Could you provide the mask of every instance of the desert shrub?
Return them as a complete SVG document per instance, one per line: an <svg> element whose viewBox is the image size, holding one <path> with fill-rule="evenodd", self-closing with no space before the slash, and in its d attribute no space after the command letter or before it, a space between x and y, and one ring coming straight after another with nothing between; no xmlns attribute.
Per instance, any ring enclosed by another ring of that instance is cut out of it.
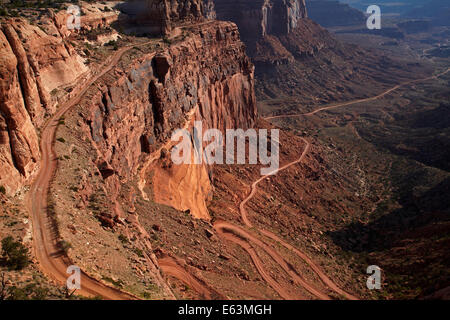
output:
<svg viewBox="0 0 450 320"><path fill-rule="evenodd" d="M105 44L108 46L112 46L113 48L113 50L117 51L118 49L118 44L116 40L111 40L107 43Z"/></svg>
<svg viewBox="0 0 450 320"><path fill-rule="evenodd" d="M122 234L121 233L118 237L120 241L124 244L125 244L129 243L128 238Z"/></svg>
<svg viewBox="0 0 450 320"><path fill-rule="evenodd" d="M119 288L122 288L124 284L122 280L118 279L120 280L115 280L110 277L103 277L103 281L104 280L108 282L109 282L115 286Z"/></svg>
<svg viewBox="0 0 450 320"><path fill-rule="evenodd" d="M133 250L135 254L136 254L140 257L143 258L144 256L143 252L142 250L138 248L134 248L134 250Z"/></svg>
<svg viewBox="0 0 450 320"><path fill-rule="evenodd" d="M2 255L5 263L9 270L20 270L28 266L30 262L28 249L20 242L14 240L12 236L7 236L2 241Z"/></svg>
<svg viewBox="0 0 450 320"><path fill-rule="evenodd" d="M37 283L32 283L22 288L14 286L8 288L8 293L7 300L43 300L48 299L49 289L40 287Z"/></svg>
<svg viewBox="0 0 450 320"><path fill-rule="evenodd" d="M72 246L70 242L63 240L62 239L59 243L59 246L63 252L67 254L69 250L70 248L71 250Z"/></svg>

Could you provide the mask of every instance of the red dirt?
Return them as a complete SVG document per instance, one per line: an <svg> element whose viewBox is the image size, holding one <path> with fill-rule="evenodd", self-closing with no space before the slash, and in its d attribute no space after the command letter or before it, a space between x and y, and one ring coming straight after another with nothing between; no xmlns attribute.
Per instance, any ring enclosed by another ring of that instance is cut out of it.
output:
<svg viewBox="0 0 450 320"><path fill-rule="evenodd" d="M246 232L242 229L227 222L216 222L214 226L218 233L226 239L239 245L249 254L257 270L266 282L285 299L290 299L293 297L288 293L272 278L266 273L259 258L249 243L253 243L259 246L291 276L295 282L301 285L310 292L320 299L329 299L329 297L304 281L293 269L286 264L286 261L265 242L258 239ZM313 271L317 274L324 284L337 293L350 300L358 300L356 297L344 291L335 285L325 274L307 255L281 239L274 234L264 229L258 229L258 231L269 238L278 242L293 252L310 266ZM373 101L379 99L404 86L424 81L435 79L450 72L450 67L447 70L436 75L421 79L410 81L397 85L390 89L376 96L323 107L308 113L282 115L267 117L264 120L269 120L297 116L311 116L319 112L359 103ZM253 226L248 217L245 205L253 198L256 193L258 184L273 174L286 169L302 161L310 149L310 144L306 139L300 138L306 143L306 147L298 159L287 164L268 175L262 177L253 182L250 194L240 203L239 208L242 219L245 225L250 228ZM246 238L248 242L240 239L239 237ZM240 237L229 234L230 231Z"/></svg>
<svg viewBox="0 0 450 320"><path fill-rule="evenodd" d="M42 155L39 174L31 186L27 199L27 204L33 220L33 229L34 251L43 271L55 280L65 284L68 275L66 271L68 266L72 264L67 256L59 248L57 227L54 220L47 208L47 202L50 183L56 169L57 163L54 144L58 121L65 113L79 102L87 91L98 79L111 70L119 61L122 56L131 46L123 47L113 55L109 62L105 62L103 70L78 90L78 94L62 105L53 117L44 126L40 143ZM250 256L258 271L266 282L278 292L283 299L302 299L302 296L290 294L265 271L262 263L252 245L256 245L263 249L295 282L303 287L320 299L329 299L328 296L304 281L290 265L273 249L265 242L238 227L226 222L216 222L214 227L223 237L243 247ZM100 296L107 299L135 299L132 295L110 287L82 273L81 279L82 289L77 293L89 296ZM167 273L174 276L191 286L198 292L207 298L211 298L211 290L201 283L174 260L170 258L162 258L160 262L161 268ZM274 116L265 118L269 120L295 116L310 116L319 112L358 103L371 101L381 98L402 87L417 82L435 79L449 72L450 68L444 72L427 78L407 82L398 85L377 96L338 104L320 108L310 113ZM338 288L320 269L314 262L303 253L280 239L269 231L258 229L264 235L279 242L284 246L295 253L309 265L318 275L325 284L338 293L349 299L356 299L355 297ZM252 199L256 192L258 184L269 176L264 176L255 181L252 185L252 190L248 197L241 202L239 207L244 224L248 227L252 227L245 209L245 204ZM302 161L309 150L311 144L304 139L306 146L300 158L281 167L276 172L284 170Z"/></svg>
<svg viewBox="0 0 450 320"><path fill-rule="evenodd" d="M48 275L53 279L65 285L67 279L69 275L66 272L68 266L73 265L66 254L62 253L58 245L58 233L56 224L51 214L47 209L49 187L57 166L57 158L54 149L54 142L59 119L70 109L78 104L87 91L98 79L111 70L117 64L124 53L133 47L130 45L119 50L111 57L110 62L106 61L103 66L102 71L95 76L87 83L78 90L78 94L62 105L49 121L45 125L42 132L40 145L42 156L40 163L40 171L33 183L27 196L27 205L32 217L33 227L34 252L39 262L43 272ZM82 272L81 277L81 289L77 293L82 295L91 296L100 296L106 299L118 300L127 299L137 299L132 295L108 286L94 279Z"/></svg>
<svg viewBox="0 0 450 320"><path fill-rule="evenodd" d="M239 227L226 222L221 221L215 223L214 227L219 234L225 238L242 246L250 255L259 273L271 286L276 291L285 299L303 299L305 298L299 295L293 296L287 293L274 279L267 275L263 267L263 263L259 259L251 245L254 244L263 249L275 262L279 264L284 271L294 280L294 282L302 286L311 293L320 299L327 300L331 299L327 295L321 292L316 288L309 284L299 276L297 272L288 264L285 259L267 244ZM248 242L243 241L239 238L245 238Z"/></svg>
<svg viewBox="0 0 450 320"><path fill-rule="evenodd" d="M168 256L158 259L158 263L163 272L180 280L206 299L211 300L213 297L213 295L218 296L224 299L225 297L219 294L214 290L208 287L208 286L185 270L185 268L178 263L175 259Z"/></svg>

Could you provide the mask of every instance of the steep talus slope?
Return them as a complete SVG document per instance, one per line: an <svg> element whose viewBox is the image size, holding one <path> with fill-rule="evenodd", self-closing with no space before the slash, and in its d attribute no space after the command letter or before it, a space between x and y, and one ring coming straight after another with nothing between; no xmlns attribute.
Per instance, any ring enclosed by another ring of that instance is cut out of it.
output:
<svg viewBox="0 0 450 320"><path fill-rule="evenodd" d="M127 21L128 25L139 33L167 34L171 32L175 25L188 22L201 22L205 17L214 18L212 3L204 0L184 0L180 1L170 0L132 0L120 4L119 7L125 17L121 20Z"/></svg>

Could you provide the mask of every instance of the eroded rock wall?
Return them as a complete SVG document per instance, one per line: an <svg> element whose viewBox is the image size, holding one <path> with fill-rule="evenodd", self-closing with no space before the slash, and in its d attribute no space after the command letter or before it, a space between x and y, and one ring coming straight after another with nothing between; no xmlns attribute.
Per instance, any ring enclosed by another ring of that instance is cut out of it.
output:
<svg viewBox="0 0 450 320"><path fill-rule="evenodd" d="M33 172L40 157L38 141L38 137L30 117L30 113L27 111L25 101L22 93L21 80L21 76L26 80L30 80L25 74L21 75L18 66L21 60L16 55L6 37L4 33L0 31L0 128L0 183L6 190L8 194L13 193ZM27 86L25 90L34 88L32 81L23 83ZM25 71L30 72L29 67Z"/></svg>
<svg viewBox="0 0 450 320"><path fill-rule="evenodd" d="M217 15L215 9L215 5L214 0L203 0L204 10L204 16L208 19L213 20L217 18Z"/></svg>
<svg viewBox="0 0 450 320"><path fill-rule="evenodd" d="M116 73L116 77L101 87L90 99L90 111L85 120L84 132L90 137L98 152L96 162L100 170L113 176L108 178L123 181L131 179L147 156L154 153L169 140L174 130L184 128L188 119L188 114L204 123L204 129L215 128L222 130L226 128L247 128L253 126L257 115L254 91L254 67L245 54L245 48L239 37L239 33L235 24L227 22L212 22L201 26L183 41L173 44L161 52L143 56L127 65L126 69ZM187 168L186 172L199 176L204 180L205 173ZM207 185L202 190L201 197L205 197L204 193L209 193ZM184 195L188 198L199 199L191 195ZM170 190L176 194L180 190ZM198 188L191 188L192 192Z"/></svg>
<svg viewBox="0 0 450 320"><path fill-rule="evenodd" d="M299 19L306 18L307 16L305 0L214 0L218 19L236 22L240 29L244 39L248 39L259 38L270 34L275 35L287 34L296 28Z"/></svg>
<svg viewBox="0 0 450 320"><path fill-rule="evenodd" d="M38 138L38 132L44 123L47 117L55 112L58 99L52 93L55 89L72 85L88 74L90 70L85 63L85 59L77 52L71 42L71 34L106 27L118 19L118 12L113 11L105 13L94 5L84 6L85 13L82 17L81 30L68 30L66 22L68 15L64 9L57 13L50 11L39 19L39 24L31 23L28 19L22 18L1 19L0 24L0 140L0 186L4 187L9 195L15 194L21 187L25 185L37 168L40 158Z"/></svg>

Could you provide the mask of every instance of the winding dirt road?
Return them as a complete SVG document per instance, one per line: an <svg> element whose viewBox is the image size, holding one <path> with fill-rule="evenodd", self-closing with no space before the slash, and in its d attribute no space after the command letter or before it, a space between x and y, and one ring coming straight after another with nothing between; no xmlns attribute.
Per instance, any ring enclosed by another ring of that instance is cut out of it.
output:
<svg viewBox="0 0 450 320"><path fill-rule="evenodd" d="M224 299L224 297L209 287L204 283L188 272L172 257L166 256L158 259L158 263L160 267L164 273L180 280L199 294L206 299L210 300L213 298L213 294Z"/></svg>
<svg viewBox="0 0 450 320"><path fill-rule="evenodd" d="M270 120L282 118L292 117L311 116L318 113L322 111L330 110L355 104L377 100L401 88L412 84L426 81L436 79L450 72L450 67L448 69L436 75L425 78L404 82L404 83L397 85L390 89L376 96L357 100L354 100L337 104L332 105L319 108L311 112L307 113L302 113L283 115L270 116L263 119Z"/></svg>
<svg viewBox="0 0 450 320"><path fill-rule="evenodd" d="M261 276L282 298L290 300L295 299L304 299L306 298L298 294L292 295L265 271L262 263L252 245L253 244L258 246L276 262L296 284L300 285L316 297L323 300L330 300L329 296L304 280L294 268L278 253L265 241L261 240L239 227L224 221L219 221L214 224L215 229L219 235L228 240L239 245L249 254L252 261ZM351 300L357 298L345 292L336 286L307 255L301 252L282 240L272 233L263 229L256 229L262 234L278 242L296 254L312 268L326 285L336 292ZM265 179L302 161L310 149L310 144L307 140L302 138L306 145L302 154L298 159L287 164L275 171L258 179L252 184L250 193L239 205L242 220L247 227L252 228L253 226L248 218L245 206L249 200L253 198L257 190L257 185Z"/></svg>
<svg viewBox="0 0 450 320"><path fill-rule="evenodd" d="M57 159L54 148L54 142L59 120L67 111L79 103L90 87L100 78L112 69L119 61L124 53L133 47L130 45L120 49L113 55L109 59L105 61L101 68L102 71L96 75L80 88L75 96L65 103L60 106L58 110L46 124L43 129L40 143L41 153L40 170L30 188L27 198L27 205L32 218L33 232L34 252L43 272L51 278L64 285L70 275L66 273L67 267L73 264L65 253L61 250L58 242L59 238L55 217L48 211L48 194L51 181L55 173L57 165ZM82 272L81 277L81 290L77 290L77 294L93 297L94 296L99 296L106 299L116 300L131 299L136 299L136 297L108 286L96 280ZM139 45L145 45L150 42L147 42Z"/></svg>
<svg viewBox="0 0 450 320"><path fill-rule="evenodd" d="M264 270L263 264L256 253L255 249L250 245L254 244L261 248L267 254L284 270L286 274L290 276L295 283L303 287L319 299L327 300L331 299L325 294L306 282L284 258L267 244L243 229L239 227L223 221L219 221L214 224L215 230L222 236L228 240L234 242L244 248L249 254L255 266L260 274L271 286L282 297L289 300L296 299L304 299L304 297L298 294L294 295L290 294Z"/></svg>
<svg viewBox="0 0 450 320"><path fill-rule="evenodd" d="M256 193L257 189L257 185L265 179L296 164L301 162L309 151L310 149L310 144L305 138L301 138L306 144L306 146L300 157L296 160L285 165L272 172L267 175L261 177L254 182L251 187L251 191L249 195L240 203L239 207L241 215L243 221L246 226L251 228L253 226L247 216L247 212L245 206L249 200L253 198Z"/></svg>
<svg viewBox="0 0 450 320"><path fill-rule="evenodd" d="M90 87L100 78L112 69L120 60L123 54L133 47L129 45L120 49L103 64L101 72L96 75L80 88L75 96L61 106L43 128L40 145L42 155L40 163L40 170L30 188L26 202L32 217L34 252L39 262L43 272L58 282L65 284L69 275L66 272L68 266L72 265L71 261L59 247L59 236L55 218L48 210L48 196L51 181L56 171L57 161L54 146L55 138L59 120L66 112L79 103ZM273 279L264 269L263 265L252 245L256 245L261 248L298 284L320 299L329 299L328 296L303 280L291 265L266 242L261 240L242 229L227 222L216 222L214 227L223 237L240 245L250 256L256 268L266 282L284 299L304 299L301 295L290 293ZM108 286L82 272L81 277L81 289L76 293L88 296L100 296L106 299L120 300L125 299L137 299L132 295ZM333 290L349 299L356 298L340 289L323 273L317 265L303 253L268 231L259 229L262 234L280 243L303 259L318 275L323 282ZM310 116L322 111L378 99L408 84L437 78L449 72L450 68L443 73L424 79L417 80L398 85L377 96L334 105L321 108L309 113L267 117L266 120L297 116ZM200 293L210 298L211 292L188 273L184 273L183 269L171 260L162 260L161 267L168 273L180 278L184 278ZM240 211L244 224L248 227L252 227L245 208L246 203L253 198L257 190L257 185L269 176L264 176L255 181L252 186L250 195L240 203ZM302 138L306 144L305 148L300 158L279 168L277 172L284 170L302 161L310 149L310 143ZM137 45L144 45L150 42Z"/></svg>
<svg viewBox="0 0 450 320"><path fill-rule="evenodd" d="M270 248L268 243L253 236L239 227L227 222L219 221L214 224L216 231L224 238L241 246L250 256L257 270L265 281L283 298L288 299L302 299L302 296L294 296L289 293L274 279L264 270L263 264L251 244L259 246L291 276L294 282L302 286L314 295L320 299L330 299L327 295L311 285L305 282L298 274L277 252ZM302 259L318 276L325 285L335 292L349 300L357 300L358 298L348 293L341 289L332 281L327 277L320 267L315 264L307 255L283 240L271 232L263 229L256 229L263 235L279 243ZM436 79L450 72L450 67L448 69L436 75L421 79L406 82L393 87L376 96L322 107L311 112L305 113L270 116L263 119L269 120L292 117L307 116L311 116L323 111L379 99L405 86L416 83ZM253 198L257 191L258 184L270 176L301 162L309 151L311 146L307 139L301 138L307 144L301 155L298 159L285 165L273 172L256 180L251 186L251 193L240 203L239 208L242 220L247 227L252 228L253 226L248 217L245 205Z"/></svg>

